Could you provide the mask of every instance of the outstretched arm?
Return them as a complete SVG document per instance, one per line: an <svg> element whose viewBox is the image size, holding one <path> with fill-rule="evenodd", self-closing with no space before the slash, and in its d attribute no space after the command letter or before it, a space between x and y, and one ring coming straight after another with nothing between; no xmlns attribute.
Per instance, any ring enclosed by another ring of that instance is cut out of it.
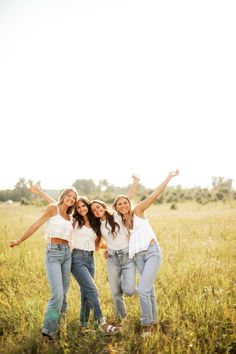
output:
<svg viewBox="0 0 236 354"><path fill-rule="evenodd" d="M133 182L127 194L127 196L131 201L134 196L136 194L139 181L139 177L137 175L133 174L132 176L133 180Z"/></svg>
<svg viewBox="0 0 236 354"><path fill-rule="evenodd" d="M19 239L10 241L9 247L14 247L18 245L34 234L46 221L52 216L55 210L55 206L51 205L49 205L41 217L26 230L26 231Z"/></svg>
<svg viewBox="0 0 236 354"><path fill-rule="evenodd" d="M134 208L134 212L137 216L144 217L144 211L151 206L151 205L159 196L165 188L169 182L173 177L178 176L179 172L180 171L176 170L170 172L167 177L151 194L144 200L137 204L138 205Z"/></svg>
<svg viewBox="0 0 236 354"><path fill-rule="evenodd" d="M29 188L30 192L31 192L39 196L44 200L49 203L56 203L57 201L49 196L48 194L44 192L38 184L34 184L36 185L31 185Z"/></svg>

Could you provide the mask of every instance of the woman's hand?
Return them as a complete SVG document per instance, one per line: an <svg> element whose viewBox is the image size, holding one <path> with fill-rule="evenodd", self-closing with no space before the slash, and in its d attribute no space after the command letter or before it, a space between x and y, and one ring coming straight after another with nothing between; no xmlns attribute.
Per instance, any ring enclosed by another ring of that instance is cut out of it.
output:
<svg viewBox="0 0 236 354"><path fill-rule="evenodd" d="M175 170L173 170L169 172L169 177L171 178L179 175L179 170L177 169Z"/></svg>
<svg viewBox="0 0 236 354"><path fill-rule="evenodd" d="M18 239L16 240L11 240L9 244L9 247L13 248L14 247L20 244L22 242Z"/></svg>
<svg viewBox="0 0 236 354"><path fill-rule="evenodd" d="M104 256L107 260L108 256L108 250L105 250L103 253Z"/></svg>
<svg viewBox="0 0 236 354"><path fill-rule="evenodd" d="M133 180L138 182L140 179L138 175L134 173L132 175Z"/></svg>
<svg viewBox="0 0 236 354"><path fill-rule="evenodd" d="M30 185L29 188L30 192L31 192L37 195L41 196L41 191L42 191L39 185L35 184L36 185Z"/></svg>

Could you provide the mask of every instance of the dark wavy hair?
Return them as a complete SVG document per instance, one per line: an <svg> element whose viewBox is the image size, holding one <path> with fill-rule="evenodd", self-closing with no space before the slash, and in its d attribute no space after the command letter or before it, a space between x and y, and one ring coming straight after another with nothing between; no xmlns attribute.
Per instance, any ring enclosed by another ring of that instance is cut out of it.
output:
<svg viewBox="0 0 236 354"><path fill-rule="evenodd" d="M77 210L78 202L81 202L85 204L88 209L88 213L87 214L90 226L96 234L98 238L98 239L95 244L100 243L101 239L100 224L100 219L96 218L92 212L91 209L91 204L90 200L86 197L84 196L80 196L80 198L79 196L75 205L73 216L73 218L77 221L80 228L85 224L84 218L79 214Z"/></svg>
<svg viewBox="0 0 236 354"><path fill-rule="evenodd" d="M91 207L93 203L97 203L101 205L105 210L105 215L104 213L106 220L105 226L108 230L110 235L110 231L111 233L114 238L117 236L117 232L121 229L120 228L119 224L115 221L113 213L110 211L109 210L107 204L100 200L99 200L96 199L91 201L90 205ZM111 228L111 231L107 226L107 224L109 224ZM101 222L100 220L100 224L101 226Z"/></svg>

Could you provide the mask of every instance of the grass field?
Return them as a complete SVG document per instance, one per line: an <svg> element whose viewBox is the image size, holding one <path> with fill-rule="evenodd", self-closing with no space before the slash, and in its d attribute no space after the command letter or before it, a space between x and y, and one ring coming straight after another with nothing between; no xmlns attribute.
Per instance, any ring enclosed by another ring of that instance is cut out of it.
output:
<svg viewBox="0 0 236 354"><path fill-rule="evenodd" d="M195 204L178 204L176 210L170 210L169 205L158 205L151 207L147 215L157 234L164 256L162 267L155 285L159 310L159 325L157 331L147 338L141 338L139 321L140 311L137 297L125 298L130 318L120 335L111 337L105 336L96 331L78 337L79 331L78 318L80 302L79 287L72 277L68 297L68 307L67 320L62 329L62 335L56 343L45 343L40 336L40 328L49 295L49 289L44 267L44 251L45 243L42 229L18 247L11 250L8 246L8 240L18 238L21 234L41 213L43 209L38 207L0 204L0 230L1 234L0 263L0 353L76 353L80 354L91 353L117 353L121 354L132 353L162 353L236 353L236 340L235 331L236 317L235 313L236 261L235 243L236 235L236 204L220 204L209 204L204 206ZM96 253L96 283L99 289L102 308L105 315L109 321L114 321L113 306L108 284L104 258L101 253Z"/></svg>

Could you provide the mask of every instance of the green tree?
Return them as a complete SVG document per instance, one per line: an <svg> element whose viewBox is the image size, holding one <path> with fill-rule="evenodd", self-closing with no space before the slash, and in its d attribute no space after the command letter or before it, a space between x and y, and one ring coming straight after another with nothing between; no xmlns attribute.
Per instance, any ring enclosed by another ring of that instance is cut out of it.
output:
<svg viewBox="0 0 236 354"><path fill-rule="evenodd" d="M76 189L80 195L83 195L87 196L94 192L97 188L93 180L91 179L77 179L73 184L73 185Z"/></svg>

